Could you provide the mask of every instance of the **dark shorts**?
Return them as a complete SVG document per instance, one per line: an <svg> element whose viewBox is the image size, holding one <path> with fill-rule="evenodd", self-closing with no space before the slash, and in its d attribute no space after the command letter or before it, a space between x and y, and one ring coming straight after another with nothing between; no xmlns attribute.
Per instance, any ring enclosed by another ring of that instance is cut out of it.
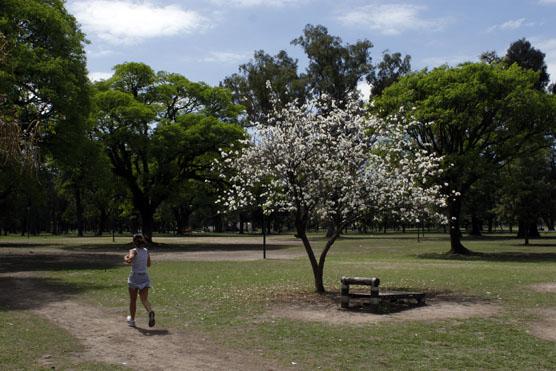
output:
<svg viewBox="0 0 556 371"><path fill-rule="evenodd" d="M146 272L144 273L131 272L128 278L128 287L131 288L142 289L151 287L150 286L150 280L148 275Z"/></svg>

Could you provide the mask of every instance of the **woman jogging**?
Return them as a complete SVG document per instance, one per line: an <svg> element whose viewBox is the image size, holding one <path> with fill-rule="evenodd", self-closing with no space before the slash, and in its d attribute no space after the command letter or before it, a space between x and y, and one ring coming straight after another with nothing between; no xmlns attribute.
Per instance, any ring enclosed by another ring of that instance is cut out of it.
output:
<svg viewBox="0 0 556 371"><path fill-rule="evenodd" d="M131 272L128 278L128 287L130 298L129 310L130 314L127 318L128 326L135 327L135 320L137 296L139 294L141 301L149 315L149 327L155 326L155 314L148 300L148 291L150 286L150 282L147 269L151 264L150 255L146 247L146 243L142 235L137 234L133 236L133 243L135 247L124 257L124 261L132 266Z"/></svg>

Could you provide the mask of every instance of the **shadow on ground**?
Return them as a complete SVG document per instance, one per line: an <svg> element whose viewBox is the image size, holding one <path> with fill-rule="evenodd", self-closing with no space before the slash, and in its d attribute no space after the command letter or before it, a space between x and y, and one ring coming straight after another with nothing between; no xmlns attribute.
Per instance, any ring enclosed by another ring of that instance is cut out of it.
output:
<svg viewBox="0 0 556 371"><path fill-rule="evenodd" d="M414 299L400 299L396 301L389 302L385 301L378 304L371 305L369 299L353 298L350 301L350 307L346 309L341 308L341 295L339 291L328 291L322 295L314 292L296 293L295 297L290 295L280 296L275 299L275 303L289 305L295 303L296 306L304 308L335 308L341 311L357 313L370 313L380 315L386 315L410 311L417 308L432 306L439 303L445 303L466 305L479 304L491 304L490 300L480 297L468 295L464 295L448 290L427 290L417 289L413 287L386 287L380 292L413 292L417 291L425 293L425 300L423 304L418 304ZM350 292L357 293L368 293L368 291L356 289Z"/></svg>
<svg viewBox="0 0 556 371"><path fill-rule="evenodd" d="M79 294L89 290L105 288L102 286L89 284L76 286L60 280L42 277L19 276L0 277L0 311L13 310L36 309L52 302L58 302Z"/></svg>
<svg viewBox="0 0 556 371"><path fill-rule="evenodd" d="M27 242L23 241L21 242L0 242L0 248L25 248L38 247L36 248L43 247L49 247L58 245L54 243L40 242Z"/></svg>
<svg viewBox="0 0 556 371"><path fill-rule="evenodd" d="M97 254L73 254L69 253L63 254L52 254L30 253L28 254L9 254L1 256L0 261L0 273L35 271L53 271L83 269L108 269L113 267L123 265L121 255Z"/></svg>
<svg viewBox="0 0 556 371"><path fill-rule="evenodd" d="M522 262L526 263L528 262L532 263L541 262L556 262L556 253L514 252L506 252L488 253L474 252L470 255L465 255L442 253L429 253L417 255L418 258L427 259L453 260L466 261L483 261L506 262Z"/></svg>
<svg viewBox="0 0 556 371"><path fill-rule="evenodd" d="M168 330L164 329L146 329L138 327L135 327L135 329L143 335L146 336L165 336L170 334L170 332Z"/></svg>
<svg viewBox="0 0 556 371"><path fill-rule="evenodd" d="M226 251L230 252L237 251L258 251L262 249L262 243L258 244L220 244L216 243L198 244L167 244L159 243L148 246L148 249L153 252L190 252L213 251ZM93 245L74 245L61 247L62 250L73 251L84 251L107 252L125 252L133 246L130 244L97 244ZM293 245L266 244L266 250L278 250L291 248Z"/></svg>

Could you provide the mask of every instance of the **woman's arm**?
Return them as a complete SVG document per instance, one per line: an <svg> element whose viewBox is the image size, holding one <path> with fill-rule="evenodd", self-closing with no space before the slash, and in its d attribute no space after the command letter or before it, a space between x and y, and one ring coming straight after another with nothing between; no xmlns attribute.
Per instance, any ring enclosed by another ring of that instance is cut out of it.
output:
<svg viewBox="0 0 556 371"><path fill-rule="evenodd" d="M132 263L135 256L136 256L136 252L135 249L131 249L125 257L124 255L124 260L127 264L131 264Z"/></svg>

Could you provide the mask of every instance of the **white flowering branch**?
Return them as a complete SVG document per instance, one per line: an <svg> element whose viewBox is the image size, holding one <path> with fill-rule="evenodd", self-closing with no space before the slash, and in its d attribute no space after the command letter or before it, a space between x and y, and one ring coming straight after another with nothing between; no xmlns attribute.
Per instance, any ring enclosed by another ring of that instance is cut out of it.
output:
<svg viewBox="0 0 556 371"><path fill-rule="evenodd" d="M231 186L219 201L226 210L238 210L259 203L265 213L276 211L286 211L294 214L297 235L303 242L314 272L316 290L324 293L323 278L324 263L329 250L345 226L371 211L378 217L388 211L401 220L416 222L425 213L433 214L431 206L442 204L437 187L427 185L427 178L439 171L437 158L426 151L415 148L406 133L407 123L390 120L382 120L366 115L356 100L347 102L344 109L338 107L334 101L321 97L319 101L312 101L300 106L294 102L272 112L264 126L255 124L255 132L241 150L222 153L222 160L218 165L228 170L221 172ZM335 233L330 237L317 262L314 252L306 234L308 223L311 218L317 218L334 226Z"/></svg>

